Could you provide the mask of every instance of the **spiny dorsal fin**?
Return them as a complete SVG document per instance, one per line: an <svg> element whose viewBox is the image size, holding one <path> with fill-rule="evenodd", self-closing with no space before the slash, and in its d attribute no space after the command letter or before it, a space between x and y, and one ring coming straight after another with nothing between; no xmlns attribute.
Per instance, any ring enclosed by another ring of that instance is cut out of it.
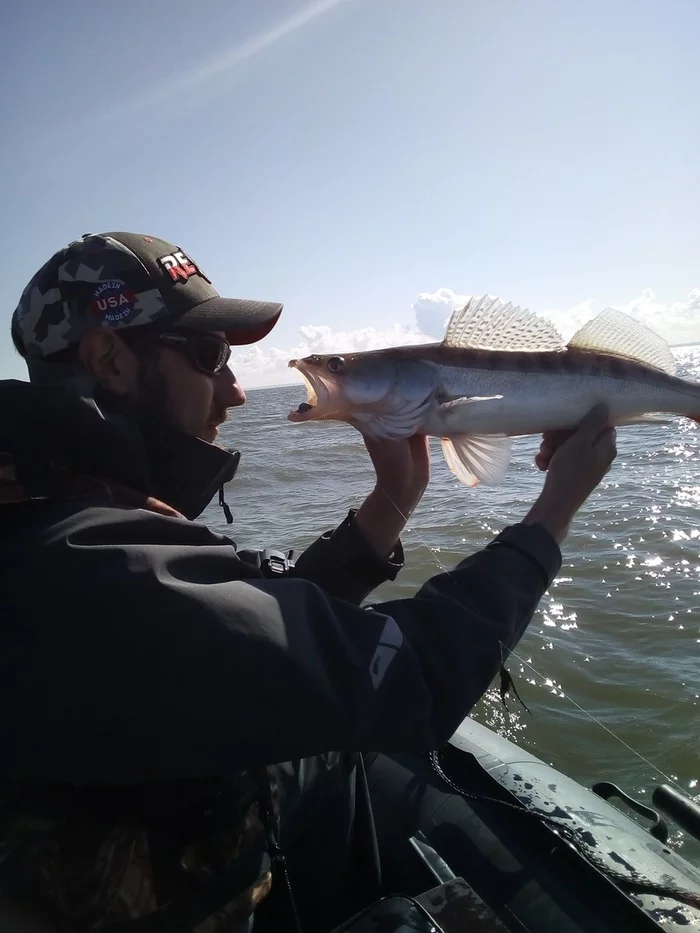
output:
<svg viewBox="0 0 700 933"><path fill-rule="evenodd" d="M481 298L472 297L463 308L454 311L449 321L443 342L444 346L518 352L556 350L563 349L563 341L551 322L532 313L492 296L485 296Z"/></svg>
<svg viewBox="0 0 700 933"><path fill-rule="evenodd" d="M645 325L624 313L615 309L609 308L603 311L577 331L569 343L569 347L591 352L604 353L635 361L670 374L676 374L676 364L668 344Z"/></svg>

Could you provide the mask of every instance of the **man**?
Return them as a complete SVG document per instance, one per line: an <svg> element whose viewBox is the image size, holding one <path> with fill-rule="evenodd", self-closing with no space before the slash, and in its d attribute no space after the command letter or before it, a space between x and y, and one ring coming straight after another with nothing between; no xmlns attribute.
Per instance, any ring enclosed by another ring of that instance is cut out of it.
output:
<svg viewBox="0 0 700 933"><path fill-rule="evenodd" d="M0 387L2 614L0 690L5 701L0 731L4 889L63 931L128 930L128 922L141 918L144 931L189 930L212 933L238 929L270 890L269 851L276 852L280 792L285 846L337 816L337 838L347 838L352 826L351 795L341 803L338 787L349 787L358 751L426 750L444 744L488 686L509 648L516 644L561 563L559 547L576 512L608 469L616 449L603 412L593 412L570 440L544 439L538 465L548 471L543 492L526 517L450 573L433 576L415 596L362 610L359 605L380 582L394 578L404 561L398 536L429 481L427 441L366 442L378 479L364 504L302 554L293 569L246 551L194 521L215 494L234 476L239 456L214 445L219 423L246 398L227 365L231 344L253 343L272 330L282 305L219 297L202 270L180 249L153 236L113 233L85 236L56 253L26 287L12 321L12 339L29 366L30 384L8 381Z"/></svg>

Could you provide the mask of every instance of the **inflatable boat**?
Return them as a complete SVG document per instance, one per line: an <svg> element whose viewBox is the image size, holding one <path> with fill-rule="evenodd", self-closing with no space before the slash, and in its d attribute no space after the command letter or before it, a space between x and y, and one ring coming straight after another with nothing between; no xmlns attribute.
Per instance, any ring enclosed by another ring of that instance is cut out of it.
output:
<svg viewBox="0 0 700 933"><path fill-rule="evenodd" d="M700 927L700 870L667 846L669 828L664 813L687 832L700 838L700 806L670 787L658 787L653 796L654 809L641 805L609 782L587 789L478 722L467 718L444 751L420 757L378 755L367 762L366 771L383 897L340 929L357 931L436 930L484 933L632 933L657 930L681 933ZM608 801L616 796L639 815L641 823ZM386 920L387 911L396 919L393 924Z"/></svg>

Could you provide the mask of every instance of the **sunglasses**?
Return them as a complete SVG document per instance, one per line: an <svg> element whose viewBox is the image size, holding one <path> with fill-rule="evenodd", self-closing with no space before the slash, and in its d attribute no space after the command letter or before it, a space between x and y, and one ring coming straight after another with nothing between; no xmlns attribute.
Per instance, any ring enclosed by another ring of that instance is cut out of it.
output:
<svg viewBox="0 0 700 933"><path fill-rule="evenodd" d="M146 340L163 344L185 355L196 370L212 377L220 374L226 366L231 355L231 348L227 340L213 333L179 330L136 334L135 328L133 334L134 339Z"/></svg>

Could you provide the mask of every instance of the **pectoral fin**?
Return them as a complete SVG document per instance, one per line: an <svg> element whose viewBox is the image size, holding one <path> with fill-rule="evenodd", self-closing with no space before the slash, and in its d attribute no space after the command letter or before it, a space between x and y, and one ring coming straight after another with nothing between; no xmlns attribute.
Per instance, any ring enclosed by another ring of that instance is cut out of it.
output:
<svg viewBox="0 0 700 933"><path fill-rule="evenodd" d="M445 459L451 471L465 485L472 487L481 482L487 485L499 485L503 480L509 464L512 439L503 435L464 435L441 438Z"/></svg>

